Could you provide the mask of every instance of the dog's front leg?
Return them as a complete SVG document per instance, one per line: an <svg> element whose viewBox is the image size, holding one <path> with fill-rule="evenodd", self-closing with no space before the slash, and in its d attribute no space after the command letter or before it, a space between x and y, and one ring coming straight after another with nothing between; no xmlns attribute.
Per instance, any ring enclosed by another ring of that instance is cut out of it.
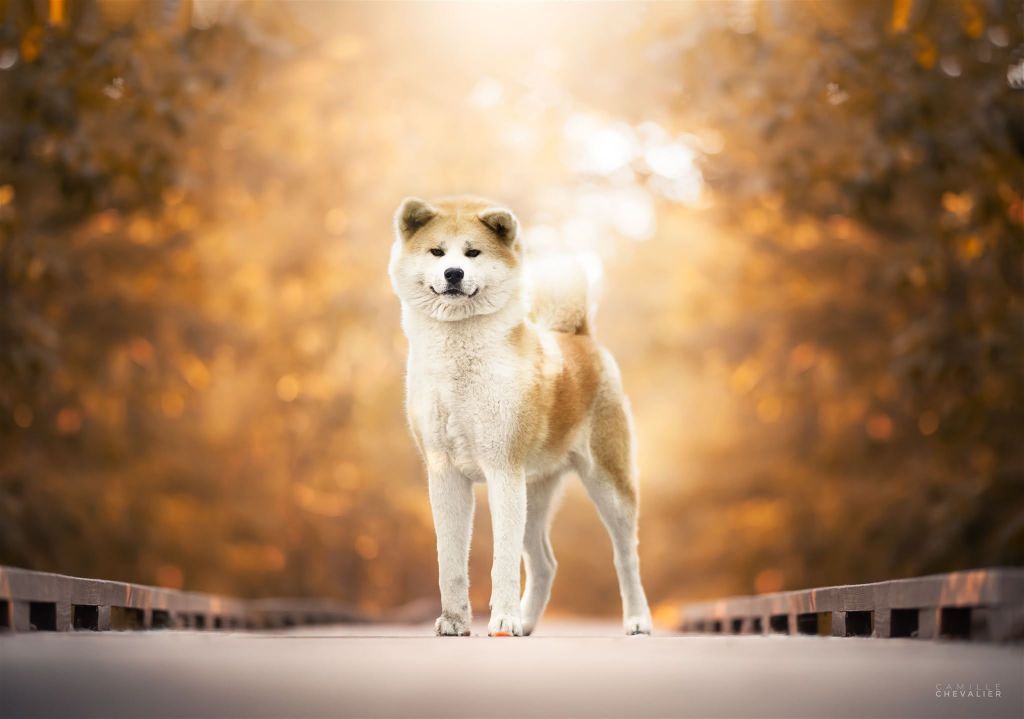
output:
<svg viewBox="0 0 1024 719"><path fill-rule="evenodd" d="M491 616L488 627L489 635L508 634L521 637L523 630L520 609L520 569L523 546L527 504L527 491L523 470L495 470L485 472L492 521L494 553L491 576L492 581Z"/></svg>
<svg viewBox="0 0 1024 719"><path fill-rule="evenodd" d="M465 636L470 634L471 612L469 597L468 563L474 508L474 498L471 481L448 465L428 469L429 494L436 535L442 612L435 625L436 634L447 636Z"/></svg>

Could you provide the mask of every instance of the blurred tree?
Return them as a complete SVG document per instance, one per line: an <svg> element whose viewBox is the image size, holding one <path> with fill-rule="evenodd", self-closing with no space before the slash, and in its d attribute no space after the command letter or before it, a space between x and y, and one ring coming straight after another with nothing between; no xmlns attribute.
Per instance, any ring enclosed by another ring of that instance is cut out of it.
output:
<svg viewBox="0 0 1024 719"><path fill-rule="evenodd" d="M359 333L366 310L346 276L330 277L324 253L346 226L346 212L335 206L338 184L322 183L330 198L302 190L303 163L278 163L285 122L254 136L246 103L258 103L260 83L272 84L275 65L296 58L307 38L282 7L251 6L244 21L181 33L174 5L77 2L55 19L53 3L7 3L0 77L0 307L0 561L19 565L243 593L331 593L352 599L366 598L377 553L375 533L387 534L413 510L425 543L430 533L422 512L397 503L368 512L366 521L343 522L356 504L380 505L366 467L383 464L355 453L352 392L344 388L344 343ZM401 591L390 579L423 580L397 554L382 578L385 593ZM321 229L307 239L281 243L296 222ZM400 418L400 395L395 391L386 405ZM366 443L365 452L387 453L388 447ZM367 381L363 400L379 390Z"/></svg>
<svg viewBox="0 0 1024 719"><path fill-rule="evenodd" d="M728 590L753 590L758 574L770 568L763 585L791 587L870 580L983 565L1024 563L1024 224L1024 93L1009 88L1005 70L1019 58L1023 9L1015 2L775 3L705 25L680 55L682 123L719 133L722 149L702 164L722 226L731 226L739 260L724 265L719 276L724 317L715 330L718 352L705 352L707 334L689 348L710 374L731 387L740 404L740 428L723 452L708 458L707 477L664 512L717 518L691 524L693 569L703 569L727 543L727 566L741 568L727 583Z"/></svg>

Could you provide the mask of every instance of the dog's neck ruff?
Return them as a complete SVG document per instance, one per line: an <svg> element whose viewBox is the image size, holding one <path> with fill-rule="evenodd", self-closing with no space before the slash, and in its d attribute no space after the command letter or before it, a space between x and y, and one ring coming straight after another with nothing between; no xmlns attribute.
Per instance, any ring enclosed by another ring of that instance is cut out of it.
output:
<svg viewBox="0 0 1024 719"><path fill-rule="evenodd" d="M506 343L506 339L514 328L526 321L527 311L522 298L516 298L494 313L471 316L460 320L448 321L434 319L403 302L403 325L410 345L410 358L422 359L434 366L451 362L456 364L473 363L493 357L495 352Z"/></svg>

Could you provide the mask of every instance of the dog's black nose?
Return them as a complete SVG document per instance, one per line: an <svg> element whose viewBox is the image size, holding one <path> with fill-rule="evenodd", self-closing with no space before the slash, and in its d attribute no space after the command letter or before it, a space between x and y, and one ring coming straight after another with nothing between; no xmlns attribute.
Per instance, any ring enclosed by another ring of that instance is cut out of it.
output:
<svg viewBox="0 0 1024 719"><path fill-rule="evenodd" d="M453 267L445 270L444 275L445 279L450 283L455 284L460 283L464 276L464 271L460 268Z"/></svg>

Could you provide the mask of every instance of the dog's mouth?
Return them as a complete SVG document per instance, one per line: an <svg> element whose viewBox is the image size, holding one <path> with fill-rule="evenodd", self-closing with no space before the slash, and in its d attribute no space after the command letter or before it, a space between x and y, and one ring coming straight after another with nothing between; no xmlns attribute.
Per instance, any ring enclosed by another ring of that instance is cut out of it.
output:
<svg viewBox="0 0 1024 719"><path fill-rule="evenodd" d="M440 295L455 297L463 297L472 298L478 293L479 287L475 289L470 293L468 294L462 290L454 287L450 287L442 292L438 292L432 285L430 288L435 295Z"/></svg>

